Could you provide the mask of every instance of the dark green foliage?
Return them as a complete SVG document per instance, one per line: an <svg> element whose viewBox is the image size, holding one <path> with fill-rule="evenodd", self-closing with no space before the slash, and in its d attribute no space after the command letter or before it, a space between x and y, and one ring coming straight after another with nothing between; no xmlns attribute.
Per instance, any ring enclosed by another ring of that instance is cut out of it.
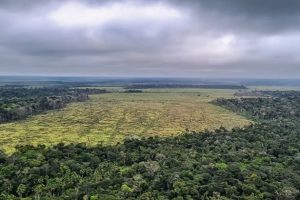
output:
<svg viewBox="0 0 300 200"><path fill-rule="evenodd" d="M249 117L253 117L257 119L264 120L279 120L287 118L290 119L300 119L300 92L293 91L283 92L278 91L274 92L266 91L260 91L261 95L267 96L269 97L251 98L246 98L224 99L217 99L214 103L218 105L223 106L233 111L248 115Z"/></svg>
<svg viewBox="0 0 300 200"><path fill-rule="evenodd" d="M124 93L143 93L143 91L141 90L128 89L130 90L125 90Z"/></svg>
<svg viewBox="0 0 300 200"><path fill-rule="evenodd" d="M104 93L106 90L88 89L80 89L58 88L37 88L33 89L19 88L0 88L0 122L6 122L21 119L39 113L43 111L63 108L68 103L76 101L84 101L88 99L88 94L95 94Z"/></svg>
<svg viewBox="0 0 300 200"><path fill-rule="evenodd" d="M263 199L296 200L300 198L300 122L296 115L290 118L285 115L287 111L282 108L275 110L279 120L265 120L245 128L236 128L231 131L221 128L213 132L191 133L172 138L126 139L123 144L106 147L99 146L93 148L80 144L65 145L61 144L51 148L47 148L42 145L36 147L28 146L18 147L18 151L10 156L0 155L0 199L17 199L23 197L30 197L34 199L168 199ZM256 109L262 103L252 107Z"/></svg>
<svg viewBox="0 0 300 200"><path fill-rule="evenodd" d="M283 128L281 124L261 124L242 129L235 129L231 132L221 128L214 133L208 132L200 134L189 134L171 139L152 138L139 140L126 140L124 144L110 147L103 147L89 148L84 145L59 145L52 148L24 146L18 148L18 152L2 161L0 169L0 189L4 198L8 195L21 196L39 196L45 199L60 199L73 199L77 196L80 200L86 195L90 196L105 195L109 196L113 199L143 199L147 197L154 199L162 198L169 199L179 197L197 199L218 195L234 199L244 199L252 197L256 199L275 199L284 194L284 190L291 190L294 199L299 195L300 177L300 136L296 130L300 125L292 124Z"/></svg>

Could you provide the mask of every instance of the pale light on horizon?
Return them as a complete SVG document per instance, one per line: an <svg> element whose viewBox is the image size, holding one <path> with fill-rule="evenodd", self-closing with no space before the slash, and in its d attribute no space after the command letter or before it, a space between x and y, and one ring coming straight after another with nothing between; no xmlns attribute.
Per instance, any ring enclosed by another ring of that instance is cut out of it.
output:
<svg viewBox="0 0 300 200"><path fill-rule="evenodd" d="M122 3L118 2L96 7L90 7L87 5L79 3L70 3L70 2L61 6L57 9L51 12L48 17L55 22L60 25L66 27L91 27L108 25L111 23L135 23L142 22L159 23L166 22L171 23L183 17L183 13L176 9L167 5L160 3L145 4L127 3Z"/></svg>

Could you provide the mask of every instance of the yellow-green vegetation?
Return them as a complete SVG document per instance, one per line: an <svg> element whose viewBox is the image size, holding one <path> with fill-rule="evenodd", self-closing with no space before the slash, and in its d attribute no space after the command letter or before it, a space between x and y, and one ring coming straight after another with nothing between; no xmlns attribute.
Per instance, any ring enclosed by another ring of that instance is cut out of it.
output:
<svg viewBox="0 0 300 200"><path fill-rule="evenodd" d="M231 90L214 90L192 89L162 89L156 90L147 90L143 93L110 93L97 95L93 95L89 101L69 104L66 108L34 116L25 120L0 125L0 144L2 149L9 153L14 152L14 146L20 144L31 144L36 145L40 143L50 145L62 142L67 143L75 143L84 142L90 145L95 145L101 143L105 145L121 142L127 136L170 136L182 133L186 129L193 131L213 130L222 126L230 129L234 127L247 125L251 122L243 117L220 107L211 104L208 102L218 97L231 97L235 91Z"/></svg>

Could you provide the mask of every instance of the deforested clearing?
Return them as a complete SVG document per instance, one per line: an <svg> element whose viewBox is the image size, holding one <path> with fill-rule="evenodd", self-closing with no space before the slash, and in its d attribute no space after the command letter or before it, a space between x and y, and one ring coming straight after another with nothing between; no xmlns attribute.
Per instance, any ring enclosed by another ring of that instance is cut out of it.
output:
<svg viewBox="0 0 300 200"><path fill-rule="evenodd" d="M167 90L157 89L146 90L142 93L126 93L118 92L96 95L91 95L89 101L72 103L62 110L51 111L28 118L24 120L3 124L0 125L0 133L1 149L8 153L12 153L15 149L15 145L31 144L36 145L40 144L53 145L59 143L78 143L83 142L89 145L95 145L99 144L108 145L112 145L122 141L126 137L172 136L180 134L186 130L199 132L206 130L213 130L222 126L229 129L236 127L241 127L250 124L251 121L239 115L210 103L211 100L220 97L232 97L234 90L228 90L188 89L169 89Z"/></svg>

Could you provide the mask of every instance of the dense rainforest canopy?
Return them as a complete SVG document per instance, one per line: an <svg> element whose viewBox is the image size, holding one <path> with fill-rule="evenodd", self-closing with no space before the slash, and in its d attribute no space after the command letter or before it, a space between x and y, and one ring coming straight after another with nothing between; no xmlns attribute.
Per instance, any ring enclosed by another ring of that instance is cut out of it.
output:
<svg viewBox="0 0 300 200"><path fill-rule="evenodd" d="M300 92L278 92L268 93L268 97L254 98L220 99L212 103L214 103L248 116L257 122L247 127L228 130L221 128L213 132L206 131L201 133L194 132L171 138L163 138L155 137L135 139L129 138L125 140L123 144L105 147L104 146L88 147L84 144L74 144L68 145L60 144L50 148L40 145L36 147L30 146L19 146L16 152L11 156L0 153L0 199L89 199L93 200L102 199L170 199L178 200L199 199L246 199L268 199L295 200L300 199L300 120L299 116Z"/></svg>

